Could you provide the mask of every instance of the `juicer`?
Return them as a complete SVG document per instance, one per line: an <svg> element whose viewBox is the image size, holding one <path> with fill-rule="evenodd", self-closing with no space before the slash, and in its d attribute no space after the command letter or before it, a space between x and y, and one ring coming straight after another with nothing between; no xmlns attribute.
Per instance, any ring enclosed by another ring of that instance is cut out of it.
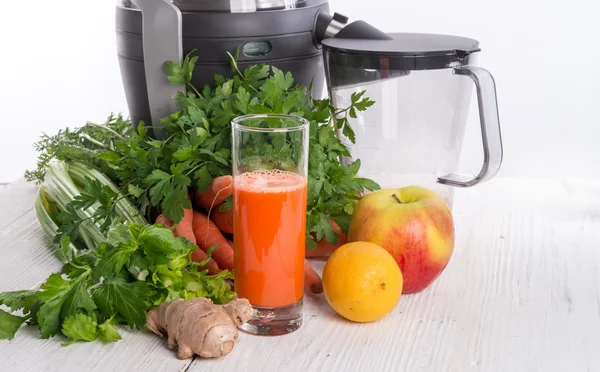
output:
<svg viewBox="0 0 600 372"><path fill-rule="evenodd" d="M219 74L227 77L233 74L227 52L235 54L239 47L238 64L241 70L250 65L265 63L291 73L297 83L308 86L313 78L315 96L320 96L324 86L324 75L321 43L323 39L333 37L342 38L387 39L388 35L362 21L349 22L347 17L337 14L330 14L327 0L119 0L116 10L117 53L129 111L133 122L156 123L159 118L175 111L173 104L168 98L181 89L167 81L163 65L165 61L181 62L181 58L193 50L197 50L198 62L194 70L192 85L199 87L213 83L214 74Z"/></svg>
<svg viewBox="0 0 600 372"><path fill-rule="evenodd" d="M359 175L373 179L383 187L397 187L401 185L420 185L437 191L452 206L455 188L470 187L493 178L501 167L503 152L495 80L490 72L475 63L481 49L477 40L451 35L404 33L387 34L363 21L349 22L348 17L335 13L330 15L327 0L121 0L117 7L117 38L120 67L131 118L135 126L141 120L151 123L156 137L161 135L160 118L177 111L172 97L186 88L168 82L163 66L165 61L181 63L184 55L197 48L198 59L191 84L198 86L212 83L214 74L232 76L228 54L239 50L238 67L243 70L246 66L264 63L292 73L296 82L307 87L314 78L314 95L319 96L326 82L329 95L335 107L347 107L353 94L363 91L376 104L349 121L356 133L355 144L348 141L340 130L337 134L350 150L350 157L341 160L348 163L357 159L362 160ZM471 175L457 174L473 87L477 97L483 152L482 167Z"/></svg>

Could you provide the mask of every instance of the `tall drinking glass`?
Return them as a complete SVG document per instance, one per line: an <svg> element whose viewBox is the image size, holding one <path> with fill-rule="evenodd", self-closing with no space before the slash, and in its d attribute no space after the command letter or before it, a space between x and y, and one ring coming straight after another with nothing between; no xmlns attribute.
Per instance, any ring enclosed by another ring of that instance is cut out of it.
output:
<svg viewBox="0 0 600 372"><path fill-rule="evenodd" d="M298 117L282 115L249 115L236 118L232 121L233 141L233 169L234 185L233 204L234 213L235 291L238 298L247 298L254 308L254 315L250 321L240 327L244 332L263 335L279 335L293 332L301 326L304 277L309 129L308 121Z"/></svg>

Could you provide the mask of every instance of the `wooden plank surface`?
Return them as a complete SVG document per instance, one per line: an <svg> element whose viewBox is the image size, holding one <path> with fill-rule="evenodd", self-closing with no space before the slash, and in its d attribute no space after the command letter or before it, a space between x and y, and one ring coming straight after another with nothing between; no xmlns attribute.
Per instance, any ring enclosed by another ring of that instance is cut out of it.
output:
<svg viewBox="0 0 600 372"><path fill-rule="evenodd" d="M108 346L96 343L60 347L60 340L38 340L35 329L21 329L14 341L0 341L0 371L59 371L76 370L99 371L355 371L600 371L600 240L600 181L497 179L487 184L466 190L457 190L454 213L457 233L455 251L449 266L433 286L419 294L403 296L394 312L378 322L367 324L354 324L343 320L328 307L322 296L306 296L304 325L296 333L276 338L256 337L243 334L232 353L223 359L178 361L161 338L142 332L124 332L124 340ZM0 291L35 287L58 266L37 223L32 208L34 193L21 185L0 191ZM20 212L6 207L28 209Z"/></svg>

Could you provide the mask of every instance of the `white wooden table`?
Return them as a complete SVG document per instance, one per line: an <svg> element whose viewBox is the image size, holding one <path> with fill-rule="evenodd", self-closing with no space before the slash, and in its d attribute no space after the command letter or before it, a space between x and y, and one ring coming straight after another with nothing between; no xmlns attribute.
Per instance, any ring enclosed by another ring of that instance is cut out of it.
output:
<svg viewBox="0 0 600 372"><path fill-rule="evenodd" d="M61 339L40 340L36 328L23 327L13 341L0 341L0 371L191 371L412 371L545 371L600 371L600 181L499 179L487 184L457 192L454 211L457 232L455 253L447 269L432 287L419 294L403 296L394 312L378 322L367 324L356 324L345 321L331 310L322 296L306 298L304 325L295 333L275 338L257 337L243 334L231 354L219 360L179 360L166 347L166 341L148 332L122 331L123 340L109 345L98 343L80 343L65 347L60 346ZM59 266L37 222L33 208L35 188L21 181L0 190L0 291L34 288Z"/></svg>

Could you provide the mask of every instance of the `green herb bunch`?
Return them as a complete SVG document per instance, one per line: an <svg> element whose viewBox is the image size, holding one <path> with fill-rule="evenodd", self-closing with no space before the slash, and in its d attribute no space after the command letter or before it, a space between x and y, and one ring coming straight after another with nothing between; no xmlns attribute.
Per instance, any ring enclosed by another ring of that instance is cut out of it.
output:
<svg viewBox="0 0 600 372"><path fill-rule="evenodd" d="M127 224L110 231L108 235L108 241L92 250L85 250L76 255L70 247L70 240L67 235L62 238L58 254L66 262L61 271L50 276L39 290L28 290L0 293L0 305L6 306L13 312L22 311L22 316L0 310L0 339L12 339L15 333L24 322L39 327L41 338L49 338L61 333L73 342L101 340L107 342L115 341L121 338L115 324L126 324L135 329L142 329L145 325L147 311L166 301L199 297L209 298L216 303L226 303L233 299L233 293L228 283L223 279L233 279L232 272L225 271L209 277L206 270L199 271L198 266L205 264L191 262L190 255L198 247L183 238L175 238L171 230L158 225Z"/></svg>
<svg viewBox="0 0 600 372"><path fill-rule="evenodd" d="M183 215L182 207L190 208L189 189L204 190L215 177L231 174L231 119L242 115L273 113L300 116L310 121L309 167L307 218L307 245L315 247L314 237L318 241L325 237L332 244L338 239L330 224L332 218L346 233L356 201L364 190L375 190L380 186L368 179L356 177L360 167L360 159L346 166L340 161L351 154L335 133L339 131L353 143L355 136L347 117L356 118L357 112L367 109L375 103L364 96L364 92L352 94L350 106L336 109L330 99L314 99L310 94L313 88L295 84L292 75L267 65L252 65L241 71L236 62L236 58L230 55L234 76L230 79L216 74L214 85L199 89L191 84L194 67L198 58L187 55L181 66L168 61L165 65L169 81L186 87L186 93L179 93L175 98L179 110L161 120L164 130L164 138L156 139L149 136L147 127L140 123L136 131L128 132L121 127L122 119L109 118L107 126L112 132L91 129L76 131L75 140L63 133L56 137L45 137L37 146L41 153L38 170L27 174L28 180L40 180L43 176L44 168L49 158L84 161L110 176L131 198L144 214L148 207L158 207L163 214L178 223ZM288 157L289 143L283 142L279 145L260 150L277 160ZM92 156L84 151L85 156L70 146L70 142L80 143L88 137L97 141L87 141L94 152ZM232 208L229 200L221 208ZM102 139L96 138L94 134L102 135Z"/></svg>

